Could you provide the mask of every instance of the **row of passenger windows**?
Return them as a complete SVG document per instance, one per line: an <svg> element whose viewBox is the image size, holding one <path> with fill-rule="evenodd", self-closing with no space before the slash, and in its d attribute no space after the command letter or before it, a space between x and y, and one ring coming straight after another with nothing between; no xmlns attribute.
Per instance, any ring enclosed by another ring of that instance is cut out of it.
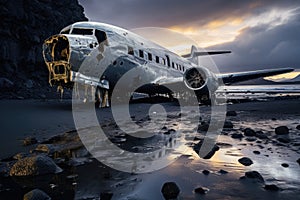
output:
<svg viewBox="0 0 300 200"><path fill-rule="evenodd" d="M171 67L180 71L185 71L185 67L183 65L176 63L172 62L171 64L169 56L166 55L166 58L163 58L158 56L152 55L153 54L142 50L139 50L137 56L146 60L152 61L166 66ZM132 47L128 47L128 54L133 55L134 55L134 49Z"/></svg>

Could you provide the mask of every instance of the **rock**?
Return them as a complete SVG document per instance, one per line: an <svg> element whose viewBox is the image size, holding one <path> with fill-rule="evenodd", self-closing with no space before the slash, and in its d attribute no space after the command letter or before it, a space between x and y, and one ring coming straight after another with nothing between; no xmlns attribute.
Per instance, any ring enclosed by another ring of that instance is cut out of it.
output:
<svg viewBox="0 0 300 200"><path fill-rule="evenodd" d="M284 143L289 143L291 140L289 138L285 137L281 137L277 138L278 141Z"/></svg>
<svg viewBox="0 0 300 200"><path fill-rule="evenodd" d="M111 200L113 195L113 193L111 192L101 192L100 195L100 200Z"/></svg>
<svg viewBox="0 0 300 200"><path fill-rule="evenodd" d="M256 131L256 137L260 139L268 139L268 136L264 133L261 131Z"/></svg>
<svg viewBox="0 0 300 200"><path fill-rule="evenodd" d="M261 152L256 150L254 151L253 152L253 153L259 155L260 153Z"/></svg>
<svg viewBox="0 0 300 200"><path fill-rule="evenodd" d="M208 170L204 170L201 172L205 175L209 175L210 172Z"/></svg>
<svg viewBox="0 0 300 200"><path fill-rule="evenodd" d="M253 162L250 158L246 157L242 157L244 158L241 158L237 161L240 163L244 165L245 166L249 166L253 164Z"/></svg>
<svg viewBox="0 0 300 200"><path fill-rule="evenodd" d="M194 144L193 149L201 158L206 159L210 159L215 153L217 151L220 149L217 145L214 145L209 152L205 155L200 155L200 150L202 146L203 142L203 140L201 140L196 144Z"/></svg>
<svg viewBox="0 0 300 200"><path fill-rule="evenodd" d="M26 81L24 85L29 89L33 88L34 84L34 83L35 82L30 79Z"/></svg>
<svg viewBox="0 0 300 200"><path fill-rule="evenodd" d="M297 125L296 128L298 130L300 130L300 125Z"/></svg>
<svg viewBox="0 0 300 200"><path fill-rule="evenodd" d="M245 130L243 131L245 136L250 136L248 137L256 136L256 133L253 129L249 128L245 128L247 129L243 129Z"/></svg>
<svg viewBox="0 0 300 200"><path fill-rule="evenodd" d="M23 200L51 200L51 198L44 192L38 189L35 189L29 192L24 195Z"/></svg>
<svg viewBox="0 0 300 200"><path fill-rule="evenodd" d="M230 136L235 139L240 139L244 137L243 134L239 133L234 133Z"/></svg>
<svg viewBox="0 0 300 200"><path fill-rule="evenodd" d="M250 141L248 142L253 142L257 140L257 138L255 137L248 137L244 140Z"/></svg>
<svg viewBox="0 0 300 200"><path fill-rule="evenodd" d="M55 145L49 144L40 144L36 147L35 151L44 153L51 154L55 152L56 150L54 146Z"/></svg>
<svg viewBox="0 0 300 200"><path fill-rule="evenodd" d="M275 130L275 134L280 135L285 135L289 134L289 130L287 126L278 126L280 127L276 127Z"/></svg>
<svg viewBox="0 0 300 200"><path fill-rule="evenodd" d="M218 173L222 174L226 174L229 173L225 170L222 169L218 171Z"/></svg>
<svg viewBox="0 0 300 200"><path fill-rule="evenodd" d="M227 111L226 116L237 116L237 115L236 111Z"/></svg>
<svg viewBox="0 0 300 200"><path fill-rule="evenodd" d="M198 127L198 132L201 131L199 132L204 132L208 131L209 125L209 123L205 122L201 122L201 123Z"/></svg>
<svg viewBox="0 0 300 200"><path fill-rule="evenodd" d="M199 187L195 189L194 188L194 192L198 194L205 194L210 190L207 188L203 187Z"/></svg>
<svg viewBox="0 0 300 200"><path fill-rule="evenodd" d="M30 154L24 153L19 153L15 155L14 154L13 159L19 160L28 156Z"/></svg>
<svg viewBox="0 0 300 200"><path fill-rule="evenodd" d="M281 166L286 168L290 166L286 163L282 163Z"/></svg>
<svg viewBox="0 0 300 200"><path fill-rule="evenodd" d="M300 157L296 162L300 165Z"/></svg>
<svg viewBox="0 0 300 200"><path fill-rule="evenodd" d="M6 78L2 78L4 77L0 78L0 89L10 89L14 87L14 83L10 80Z"/></svg>
<svg viewBox="0 0 300 200"><path fill-rule="evenodd" d="M232 129L234 127L232 122L230 121L225 121L223 128L228 129Z"/></svg>
<svg viewBox="0 0 300 200"><path fill-rule="evenodd" d="M274 191L279 191L279 189L276 185L272 184L270 185L265 185L264 188L265 190Z"/></svg>
<svg viewBox="0 0 300 200"><path fill-rule="evenodd" d="M180 192L180 190L178 186L177 186L175 182L166 182L163 186L161 190L161 191L163 195L166 200L172 199L176 199L178 196Z"/></svg>
<svg viewBox="0 0 300 200"><path fill-rule="evenodd" d="M23 140L23 145L26 146L32 145L37 143L38 142L36 138L34 137L28 137Z"/></svg>
<svg viewBox="0 0 300 200"><path fill-rule="evenodd" d="M56 165L52 159L46 156L40 155L37 156L27 157L19 160L14 164L10 170L10 176L33 176L47 174L58 173L62 172L62 169Z"/></svg>
<svg viewBox="0 0 300 200"><path fill-rule="evenodd" d="M245 176L246 178L255 179L259 181L264 182L264 180L260 173L256 171L249 171L245 173Z"/></svg>

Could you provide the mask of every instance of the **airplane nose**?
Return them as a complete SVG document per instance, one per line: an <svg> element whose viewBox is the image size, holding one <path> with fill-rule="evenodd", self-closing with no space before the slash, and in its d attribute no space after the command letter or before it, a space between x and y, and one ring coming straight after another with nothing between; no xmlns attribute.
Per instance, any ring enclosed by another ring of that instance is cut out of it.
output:
<svg viewBox="0 0 300 200"><path fill-rule="evenodd" d="M56 84L60 85L62 83L68 83L70 80L70 62L69 64L70 56L70 46L68 38L64 35L54 35L45 40L44 44L43 45L43 53L44 59L49 71L49 83L52 85Z"/></svg>

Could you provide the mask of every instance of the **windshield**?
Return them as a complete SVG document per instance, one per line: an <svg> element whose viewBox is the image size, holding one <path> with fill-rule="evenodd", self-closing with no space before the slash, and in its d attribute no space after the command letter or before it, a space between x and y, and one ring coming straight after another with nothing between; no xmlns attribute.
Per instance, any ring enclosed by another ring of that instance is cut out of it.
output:
<svg viewBox="0 0 300 200"><path fill-rule="evenodd" d="M87 29L77 28L73 28L72 32L71 33L71 34L86 35L93 35L93 29Z"/></svg>

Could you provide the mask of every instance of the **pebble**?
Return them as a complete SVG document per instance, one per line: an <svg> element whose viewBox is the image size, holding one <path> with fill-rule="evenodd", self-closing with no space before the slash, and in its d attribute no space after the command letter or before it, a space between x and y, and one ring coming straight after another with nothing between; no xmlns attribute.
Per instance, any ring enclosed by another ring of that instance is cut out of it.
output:
<svg viewBox="0 0 300 200"><path fill-rule="evenodd" d="M276 185L272 184L268 185L265 185L264 188L265 190L274 191L279 191L279 189Z"/></svg>
<svg viewBox="0 0 300 200"><path fill-rule="evenodd" d="M198 194L205 194L210 190L207 188L203 187L199 187L195 189L194 188L194 192Z"/></svg>
<svg viewBox="0 0 300 200"><path fill-rule="evenodd" d="M290 166L286 163L282 163L281 166L286 168Z"/></svg>

